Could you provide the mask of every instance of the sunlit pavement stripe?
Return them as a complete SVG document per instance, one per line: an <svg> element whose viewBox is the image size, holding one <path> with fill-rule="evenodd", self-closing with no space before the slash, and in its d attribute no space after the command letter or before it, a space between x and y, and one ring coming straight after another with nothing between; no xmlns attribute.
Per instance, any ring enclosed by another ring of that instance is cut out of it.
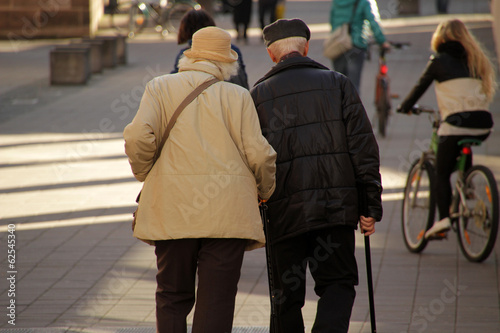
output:
<svg viewBox="0 0 500 333"><path fill-rule="evenodd" d="M19 223L15 224L16 228L14 229L17 231L44 229L64 227L68 227L85 225L100 224L110 223L131 222L132 220L132 212L129 214L120 214L114 215L98 216L79 218L70 219L64 220L58 220L42 222L26 223ZM8 228L7 224L0 227L0 232L6 232Z"/></svg>

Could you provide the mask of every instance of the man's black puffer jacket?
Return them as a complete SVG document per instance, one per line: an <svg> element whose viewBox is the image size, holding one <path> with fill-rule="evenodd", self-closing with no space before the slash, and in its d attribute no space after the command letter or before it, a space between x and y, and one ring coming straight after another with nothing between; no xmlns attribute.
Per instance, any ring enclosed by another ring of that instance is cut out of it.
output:
<svg viewBox="0 0 500 333"><path fill-rule="evenodd" d="M380 184L378 145L373 134L372 128L363 106L354 87L347 78L306 57L293 57L282 61L272 68L255 86L251 91L258 113L264 135L277 152L277 187L269 202L270 235L275 242L312 230L343 225L356 228L359 217L357 184ZM376 186L367 186L365 215L373 217L378 221L382 218L381 189Z"/></svg>

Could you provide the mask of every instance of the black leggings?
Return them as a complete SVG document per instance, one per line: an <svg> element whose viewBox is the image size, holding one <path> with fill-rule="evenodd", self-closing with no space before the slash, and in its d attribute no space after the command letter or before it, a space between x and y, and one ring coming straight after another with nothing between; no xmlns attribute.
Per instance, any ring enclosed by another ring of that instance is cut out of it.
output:
<svg viewBox="0 0 500 333"><path fill-rule="evenodd" d="M451 175L453 172L456 165L457 159L460 156L461 148L458 144L459 141L465 139L478 139L483 141L490 135L488 134L477 136L443 136L439 137L438 150L436 161L437 184L437 203L440 219L449 217L449 211L451 203L452 190L450 180ZM472 166L472 158L467 159L466 170Z"/></svg>

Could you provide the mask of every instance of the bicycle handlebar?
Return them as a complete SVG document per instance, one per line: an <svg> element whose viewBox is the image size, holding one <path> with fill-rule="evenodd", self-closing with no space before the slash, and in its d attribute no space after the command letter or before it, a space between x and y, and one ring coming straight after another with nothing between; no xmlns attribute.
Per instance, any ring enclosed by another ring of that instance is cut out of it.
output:
<svg viewBox="0 0 500 333"><path fill-rule="evenodd" d="M432 124L433 128L437 129L440 125L441 124L441 120L440 115L438 111L434 109L426 107L422 107L418 105L414 105L410 111L411 115L412 114L418 115L422 113L426 113L432 115L432 118L430 116L428 117L434 120L432 120Z"/></svg>
<svg viewBox="0 0 500 333"><path fill-rule="evenodd" d="M422 107L418 105L414 105L410 111L413 114L420 115L418 114L424 113L435 114L436 112L437 111L431 108Z"/></svg>
<svg viewBox="0 0 500 333"><path fill-rule="evenodd" d="M392 48L399 49L403 49L408 47L412 44L409 42L401 42L387 41L391 46ZM380 46L379 55L380 57L384 57L385 55L390 49Z"/></svg>
<svg viewBox="0 0 500 333"><path fill-rule="evenodd" d="M388 41L391 46L397 49L402 49L411 46L411 43L409 42L398 42Z"/></svg>

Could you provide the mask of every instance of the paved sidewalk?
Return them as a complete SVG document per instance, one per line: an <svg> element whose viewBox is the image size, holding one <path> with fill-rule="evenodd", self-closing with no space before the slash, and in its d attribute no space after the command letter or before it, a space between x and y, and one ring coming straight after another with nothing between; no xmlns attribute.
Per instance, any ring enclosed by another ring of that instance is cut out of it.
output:
<svg viewBox="0 0 500 333"><path fill-rule="evenodd" d="M179 48L173 40L161 40L157 34L147 33L128 43L129 64L93 76L86 86L48 86L48 55L53 45L68 42L47 40L15 44L0 40L0 332L154 332L155 258L153 248L132 238L130 229L135 197L141 186L132 176L123 148L122 130L135 114L145 83L153 77L170 71ZM403 243L400 225L402 191L409 163L417 156L430 133L430 124L425 116L413 117L392 115L387 137L379 140L382 162L384 218L371 238L377 324L378 332L474 332L495 333L500 331L500 246L497 242L491 257L481 264L469 263L462 255L453 232L448 240L431 242L420 255L408 253ZM389 39L397 41L411 41L411 47L404 50L394 50L387 56L393 91L404 97L418 78L428 58L431 33L442 16L433 16L432 1L421 1L423 17L402 19L397 17L392 9L393 0L383 0L379 5ZM269 312L268 292L264 250L246 253L236 303L234 332L267 332ZM310 56L328 66L329 61L321 56L321 42L328 32L329 1L291 1L286 5L290 17L302 17L312 28ZM468 21L479 40L494 54L490 18L487 14L487 1L450 0L450 12ZM356 247L360 279L349 332L370 332L363 240L359 233ZM259 29L252 29L249 45L240 44L251 85L272 66L260 38ZM475 149L475 163L488 165L500 181L500 135L497 130L482 146ZM374 122L373 93L377 63L375 59L365 64L361 93L367 111ZM309 333L314 319L316 299L310 279L304 315ZM9 223L15 225L15 261L9 269L7 240ZM421 105L437 106L432 88L422 99ZM496 123L500 125L500 96L496 96L493 107ZM232 28L230 17L218 17L218 26Z"/></svg>

